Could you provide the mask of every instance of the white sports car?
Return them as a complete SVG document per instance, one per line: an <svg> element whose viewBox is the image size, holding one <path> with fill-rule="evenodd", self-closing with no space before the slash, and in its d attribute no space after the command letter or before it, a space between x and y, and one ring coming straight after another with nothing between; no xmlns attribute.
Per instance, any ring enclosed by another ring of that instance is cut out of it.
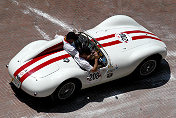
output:
<svg viewBox="0 0 176 118"><path fill-rule="evenodd" d="M78 34L80 42L84 43L84 41L88 42L88 46L91 51L94 50L98 52L99 56L99 68L97 72L93 73L88 72L84 70L75 62L74 58L69 55L63 48L62 36L56 36L52 41L41 40L35 41L29 44L22 49L9 63L8 68L9 73L12 78L12 82L16 87L21 89L27 93L33 96L38 97L45 97L51 95L54 99L59 100L66 100L73 96L77 91L83 89L97 85L120 78L128 75L135 71L137 75L144 76L150 75L156 68L160 61L160 60L165 58L167 54L167 49L165 44L155 35L142 26L137 23L136 21L129 17L124 15L117 15L109 18L104 21L94 28Z"/></svg>

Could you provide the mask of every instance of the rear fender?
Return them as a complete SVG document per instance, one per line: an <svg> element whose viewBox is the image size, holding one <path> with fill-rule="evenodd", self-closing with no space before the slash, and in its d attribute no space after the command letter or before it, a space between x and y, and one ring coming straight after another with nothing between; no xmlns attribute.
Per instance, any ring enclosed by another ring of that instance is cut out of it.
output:
<svg viewBox="0 0 176 118"><path fill-rule="evenodd" d="M22 49L15 57L21 60L18 61L23 62L24 62L34 58L37 56L41 56L42 54L42 52L48 52L48 48L49 49L53 47L56 47L56 45L61 43L62 42L62 38L64 37L61 36L55 39L50 41L42 40L35 41L29 44Z"/></svg>
<svg viewBox="0 0 176 118"><path fill-rule="evenodd" d="M22 84L21 89L28 93L29 94L36 97L45 97L51 95L57 88L58 87L64 82L66 81L74 78L74 80L78 81L76 82L80 82L80 87L82 87L81 75L80 73L76 73L79 71L80 72L79 70L73 69L72 70L68 69L69 70L65 69L67 70L62 71L64 70L59 70L59 71L45 77L41 78L28 77ZM37 95L34 95L34 93L37 93ZM81 74L84 75L84 73Z"/></svg>
<svg viewBox="0 0 176 118"><path fill-rule="evenodd" d="M84 78L84 76L86 76L87 71L83 71L82 69L71 68L73 69L69 69L59 70L59 72L57 72L51 75L50 78L52 79L52 83L51 83L53 86L53 93L59 85L66 81L70 79L74 79L73 78L78 80L79 81L80 81L82 87L82 83L84 83L84 81L80 78Z"/></svg>

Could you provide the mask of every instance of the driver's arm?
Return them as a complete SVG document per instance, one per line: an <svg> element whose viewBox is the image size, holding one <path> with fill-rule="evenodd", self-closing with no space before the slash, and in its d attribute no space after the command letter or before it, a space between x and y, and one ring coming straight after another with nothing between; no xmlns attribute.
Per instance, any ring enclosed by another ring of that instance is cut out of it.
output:
<svg viewBox="0 0 176 118"><path fill-rule="evenodd" d="M93 68L89 71L93 72L96 72L98 69L98 53L96 51L94 54L95 60L94 58L95 62Z"/></svg>

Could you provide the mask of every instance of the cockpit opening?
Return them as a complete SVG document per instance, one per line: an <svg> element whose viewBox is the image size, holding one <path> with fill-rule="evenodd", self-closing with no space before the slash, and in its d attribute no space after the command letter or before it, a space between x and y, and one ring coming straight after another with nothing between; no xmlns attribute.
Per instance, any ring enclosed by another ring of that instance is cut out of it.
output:
<svg viewBox="0 0 176 118"><path fill-rule="evenodd" d="M98 46L99 45L97 41L93 38L87 34L81 32L81 33L78 34L78 40L75 41L75 46L78 51L81 50L82 47L87 47L90 51L92 55L94 52L97 52L99 56L98 60L98 64L99 68L105 67L107 64L107 60L105 56L102 51ZM93 67L94 63L94 60L93 62L94 57L92 56L91 58L93 59L89 60L89 62Z"/></svg>

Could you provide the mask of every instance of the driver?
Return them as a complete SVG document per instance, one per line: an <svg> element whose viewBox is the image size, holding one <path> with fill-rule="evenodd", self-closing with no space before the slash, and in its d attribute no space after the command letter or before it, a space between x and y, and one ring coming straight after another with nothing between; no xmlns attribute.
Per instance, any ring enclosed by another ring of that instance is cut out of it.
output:
<svg viewBox="0 0 176 118"><path fill-rule="evenodd" d="M84 47L79 50L79 53L76 54L74 58L74 59L80 67L86 70L87 71L92 72L96 72L98 69L98 53L96 52L91 53L90 49L88 47ZM94 57L94 64L92 67L88 61L89 60L93 59L92 58L93 55Z"/></svg>
<svg viewBox="0 0 176 118"><path fill-rule="evenodd" d="M80 53L76 50L74 40L75 42L78 38L78 36L73 32L69 32L65 37L63 41L63 46L64 50L68 53L73 57L78 53Z"/></svg>

